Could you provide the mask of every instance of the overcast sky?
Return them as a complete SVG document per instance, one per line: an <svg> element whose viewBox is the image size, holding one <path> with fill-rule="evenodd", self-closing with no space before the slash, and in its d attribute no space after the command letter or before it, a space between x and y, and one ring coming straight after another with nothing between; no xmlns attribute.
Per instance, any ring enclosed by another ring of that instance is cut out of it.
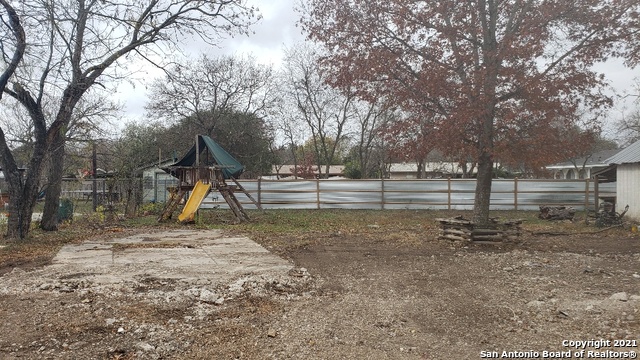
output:
<svg viewBox="0 0 640 360"><path fill-rule="evenodd" d="M296 43L304 41L300 28L296 26L298 16L294 10L295 0L272 0L268 1L250 0L257 5L263 18L250 29L255 33L250 36L239 36L225 40L216 48L203 46L194 42L194 45L186 49L193 58L197 58L201 53L206 52L211 56L230 55L253 55L258 62L266 65L270 64L277 67L282 63L284 47L290 47ZM130 79L134 84L124 82L118 86L116 97L125 107L125 120L141 120L145 112L144 107L148 101L147 92L145 88L145 82L163 76L162 70L147 65L142 73L136 74L137 80Z"/></svg>
<svg viewBox="0 0 640 360"><path fill-rule="evenodd" d="M236 55L251 54L261 63L273 65L277 67L281 64L283 57L283 49L305 40L300 28L295 26L299 16L294 10L294 5L297 0L250 0L258 6L263 17L260 22L252 27L254 34L250 36L241 36L229 39L221 43L218 48L194 46L188 50L194 58L204 51L213 56L220 55ZM117 98L125 104L125 119L130 120L141 120L144 115L144 107L148 100L147 93L143 83L137 82L135 89L131 84L123 83L118 88ZM596 69L605 73L617 93L622 94L632 92L633 82L638 72L625 68L619 60L600 65ZM629 97L620 101L610 116L615 117L620 117L623 110L628 112L635 106L633 97ZM164 75L159 69L150 68L139 76L147 81Z"/></svg>

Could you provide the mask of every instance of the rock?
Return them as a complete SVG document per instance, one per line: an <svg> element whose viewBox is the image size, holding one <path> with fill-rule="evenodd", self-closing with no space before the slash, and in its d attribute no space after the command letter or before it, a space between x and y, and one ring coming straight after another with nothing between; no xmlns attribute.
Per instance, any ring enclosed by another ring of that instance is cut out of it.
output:
<svg viewBox="0 0 640 360"><path fill-rule="evenodd" d="M56 287L53 284L49 283L44 283L39 286L39 290L50 290Z"/></svg>
<svg viewBox="0 0 640 360"><path fill-rule="evenodd" d="M539 307L544 305L545 304L544 301L536 300L534 300L529 302L525 305L532 307Z"/></svg>
<svg viewBox="0 0 640 360"><path fill-rule="evenodd" d="M119 327L117 331L118 334L123 334L125 333L125 329L123 327Z"/></svg>
<svg viewBox="0 0 640 360"><path fill-rule="evenodd" d="M224 302L224 297L219 297L218 299L214 301L214 305L218 305L218 306L223 304Z"/></svg>
<svg viewBox="0 0 640 360"><path fill-rule="evenodd" d="M293 267L295 268L290 269L288 273L290 276L297 277L308 277L309 275L308 271L307 269L303 267L297 268Z"/></svg>
<svg viewBox="0 0 640 360"><path fill-rule="evenodd" d="M640 295L631 295L629 298L629 300L638 301L640 301Z"/></svg>
<svg viewBox="0 0 640 360"><path fill-rule="evenodd" d="M369 228L376 229L380 228L380 225L375 224L371 224L366 226Z"/></svg>
<svg viewBox="0 0 640 360"><path fill-rule="evenodd" d="M110 326L116 323L117 321L117 320L113 318L109 318L107 319L106 320L106 325L109 326Z"/></svg>
<svg viewBox="0 0 640 360"><path fill-rule="evenodd" d="M82 341L77 341L79 342L75 342L70 345L69 344L69 349L72 350L80 349L89 343Z"/></svg>
<svg viewBox="0 0 640 360"><path fill-rule="evenodd" d="M270 328L267 333L267 336L271 338L275 338L277 335L277 331L274 329Z"/></svg>
<svg viewBox="0 0 640 360"><path fill-rule="evenodd" d="M155 350L155 347L145 342L139 342L137 345L138 348L144 351L151 351Z"/></svg>
<svg viewBox="0 0 640 360"><path fill-rule="evenodd" d="M12 276L13 275L20 274L25 274L26 272L26 271L20 268L16 267L11 271Z"/></svg>
<svg viewBox="0 0 640 360"><path fill-rule="evenodd" d="M633 276L632 277L640 279L640 274L635 273L631 275Z"/></svg>
<svg viewBox="0 0 640 360"><path fill-rule="evenodd" d="M207 289L203 289L200 294L199 300L208 303L214 303L218 300L219 296L215 293Z"/></svg>
<svg viewBox="0 0 640 360"><path fill-rule="evenodd" d="M201 289L197 288L192 288L185 290L184 294L192 298L196 298L199 297L202 291Z"/></svg>
<svg viewBox="0 0 640 360"><path fill-rule="evenodd" d="M609 299L613 300L624 301L628 301L629 299L629 297L627 293L625 292L619 292L610 296Z"/></svg>
<svg viewBox="0 0 640 360"><path fill-rule="evenodd" d="M241 293L244 289L244 286L247 281L248 280L243 278L237 280L233 283L229 285L228 290L232 293L237 294Z"/></svg>

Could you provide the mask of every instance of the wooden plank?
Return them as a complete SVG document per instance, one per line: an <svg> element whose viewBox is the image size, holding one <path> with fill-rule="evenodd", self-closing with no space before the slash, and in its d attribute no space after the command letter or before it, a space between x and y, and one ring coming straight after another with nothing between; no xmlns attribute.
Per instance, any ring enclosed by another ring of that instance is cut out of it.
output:
<svg viewBox="0 0 640 360"><path fill-rule="evenodd" d="M440 235L439 238L442 239L460 241L466 241L470 239L464 237L453 235Z"/></svg>
<svg viewBox="0 0 640 360"><path fill-rule="evenodd" d="M495 245L501 245L504 243L501 241L492 241L478 240L474 240L471 242L478 244Z"/></svg>
<svg viewBox="0 0 640 360"><path fill-rule="evenodd" d="M233 177L231 177L232 180L238 187L252 202L259 210L263 210L263 209L259 202L257 202L243 186ZM237 198L235 201L237 202Z"/></svg>
<svg viewBox="0 0 640 360"><path fill-rule="evenodd" d="M503 235L501 234L472 234L472 239L475 240L493 240L493 239L497 240L501 240L503 239Z"/></svg>
<svg viewBox="0 0 640 360"><path fill-rule="evenodd" d="M462 235L470 235L471 233L471 231L467 231L455 229L443 229L443 233L445 234Z"/></svg>
<svg viewBox="0 0 640 360"><path fill-rule="evenodd" d="M474 235L472 236L481 235L498 235L502 234L502 231L500 230L486 229L473 229L472 234Z"/></svg>

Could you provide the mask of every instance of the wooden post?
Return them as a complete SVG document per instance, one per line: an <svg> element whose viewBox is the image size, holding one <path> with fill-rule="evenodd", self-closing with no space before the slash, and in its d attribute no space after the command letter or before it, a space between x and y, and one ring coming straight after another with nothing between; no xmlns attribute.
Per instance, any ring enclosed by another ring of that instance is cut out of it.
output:
<svg viewBox="0 0 640 360"><path fill-rule="evenodd" d="M196 154L195 152L196 157L195 162L195 166L197 169L200 165L200 160L199 141L199 137L197 134L195 137L195 148ZM196 183L198 179L193 178L194 185Z"/></svg>
<svg viewBox="0 0 640 360"><path fill-rule="evenodd" d="M588 209L589 205L589 199L590 192L589 185L590 183L589 178L586 178L585 181L585 203L584 201L585 213Z"/></svg>
<svg viewBox="0 0 640 360"><path fill-rule="evenodd" d="M320 209L320 193L319 178L316 178L316 195L317 209Z"/></svg>
<svg viewBox="0 0 640 360"><path fill-rule="evenodd" d="M385 185L384 178L385 177L381 177L381 209L384 210L385 208L385 188L384 183Z"/></svg>
<svg viewBox="0 0 640 360"><path fill-rule="evenodd" d="M450 175L447 179L448 189L447 196L448 194L448 210L451 210L451 179Z"/></svg>
<svg viewBox="0 0 640 360"><path fill-rule="evenodd" d="M229 178L234 182L239 189L246 195L259 210L263 210L259 202L255 200L251 194L233 177Z"/></svg>
<svg viewBox="0 0 640 360"><path fill-rule="evenodd" d="M92 155L92 208L94 212L97 210L98 203L97 190L97 158L96 145L95 141L93 142Z"/></svg>
<svg viewBox="0 0 640 360"><path fill-rule="evenodd" d="M518 179L516 176L514 179L514 206L516 212L518 209Z"/></svg>
<svg viewBox="0 0 640 360"><path fill-rule="evenodd" d="M599 177L596 175L594 178L594 210L597 212L599 209Z"/></svg>
<svg viewBox="0 0 640 360"><path fill-rule="evenodd" d="M259 205L260 209L262 207L261 200L261 177L258 178L257 191L257 196L258 200L257 201Z"/></svg>

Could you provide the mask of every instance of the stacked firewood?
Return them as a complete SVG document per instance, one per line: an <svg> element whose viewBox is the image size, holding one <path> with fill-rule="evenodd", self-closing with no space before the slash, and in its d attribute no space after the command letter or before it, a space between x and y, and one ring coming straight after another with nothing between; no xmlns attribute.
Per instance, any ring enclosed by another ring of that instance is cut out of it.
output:
<svg viewBox="0 0 640 360"><path fill-rule="evenodd" d="M512 240L521 235L521 225L524 220L513 220L502 222L495 218L491 219L490 225L480 226L476 225L473 221L467 220L459 216L454 218L440 218L436 219L440 224L440 231L439 238L444 239L458 241L491 242L501 242L507 240Z"/></svg>

